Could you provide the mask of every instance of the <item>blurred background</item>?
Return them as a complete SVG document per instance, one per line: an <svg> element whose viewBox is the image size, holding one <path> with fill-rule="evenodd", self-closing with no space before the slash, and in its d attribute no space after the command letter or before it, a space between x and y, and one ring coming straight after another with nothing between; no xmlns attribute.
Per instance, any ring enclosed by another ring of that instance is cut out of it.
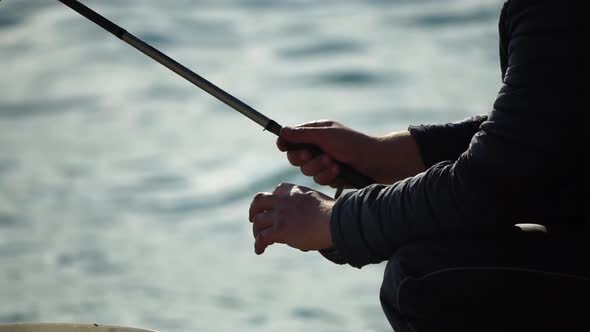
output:
<svg viewBox="0 0 590 332"><path fill-rule="evenodd" d="M377 297L385 264L356 269L331 264L316 253L305 253L276 245L263 256L255 256L247 210L255 192L271 190L282 181L309 186L332 196L334 189L318 187L289 164L275 146L275 136L110 35L55 0L5 0L0 2L0 322L82 322L132 326L162 331L390 331ZM281 124L292 125L318 119L333 119L373 135L404 129L411 124L449 122L489 111L500 85L497 27L501 0L426 1L386 0L173 0L85 0L88 5Z"/></svg>

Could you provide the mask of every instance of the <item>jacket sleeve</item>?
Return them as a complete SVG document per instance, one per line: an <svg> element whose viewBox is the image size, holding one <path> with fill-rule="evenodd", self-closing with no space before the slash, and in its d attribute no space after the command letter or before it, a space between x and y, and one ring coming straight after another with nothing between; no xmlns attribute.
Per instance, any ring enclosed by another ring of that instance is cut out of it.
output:
<svg viewBox="0 0 590 332"><path fill-rule="evenodd" d="M588 24L581 15L584 11L580 2L539 1L511 0L507 8L508 42L508 69L492 111L473 137L467 149L456 160L439 162L420 174L388 186L378 184L356 191L346 193L338 199L332 213L331 230L334 245L342 261L359 268L370 263L376 263L389 259L396 249L410 242L473 232L491 232L511 227L517 222L537 222L564 217L586 216L582 186L588 178L581 159L588 146L588 130L583 128L588 119L582 83L588 73L588 54L583 45L587 39ZM582 177L575 180L571 176Z"/></svg>
<svg viewBox="0 0 590 332"><path fill-rule="evenodd" d="M410 126L408 129L418 146L424 164L428 168L439 162L447 160L456 160L460 154L467 150L470 141L474 134L479 130L479 126L488 118L482 115L465 119L461 121L444 124L437 124Z"/></svg>

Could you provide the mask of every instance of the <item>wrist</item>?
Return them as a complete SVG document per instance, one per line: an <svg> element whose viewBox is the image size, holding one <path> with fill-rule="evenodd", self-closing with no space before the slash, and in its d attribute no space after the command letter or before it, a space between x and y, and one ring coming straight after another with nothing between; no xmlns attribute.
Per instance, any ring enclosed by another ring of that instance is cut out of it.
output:
<svg viewBox="0 0 590 332"><path fill-rule="evenodd" d="M377 168L375 172L378 176L377 180L382 183L393 183L408 177L413 176L424 171L425 167L420 154L417 144L409 131L400 131L376 137L376 150L372 152L378 156Z"/></svg>

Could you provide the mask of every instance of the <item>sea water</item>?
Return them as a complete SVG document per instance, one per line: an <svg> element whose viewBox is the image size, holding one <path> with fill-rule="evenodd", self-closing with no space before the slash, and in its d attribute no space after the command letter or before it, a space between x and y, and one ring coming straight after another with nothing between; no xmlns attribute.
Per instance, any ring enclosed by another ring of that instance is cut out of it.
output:
<svg viewBox="0 0 590 332"><path fill-rule="evenodd" d="M5 0L0 2L0 322L82 322L133 326L163 331L389 331L389 326L381 310L378 297L384 263L359 269L331 264L316 253L306 253L277 245L256 257L246 211L255 192L270 191L281 182L301 184L333 195L333 189L319 187L287 163L270 133L99 28L55 0ZM489 111L501 83L497 46L497 23L501 2L493 0L422 1L274 0L128 1L86 0L86 4L281 124L293 125L319 119L332 119L374 135L405 129L410 124L450 122Z"/></svg>

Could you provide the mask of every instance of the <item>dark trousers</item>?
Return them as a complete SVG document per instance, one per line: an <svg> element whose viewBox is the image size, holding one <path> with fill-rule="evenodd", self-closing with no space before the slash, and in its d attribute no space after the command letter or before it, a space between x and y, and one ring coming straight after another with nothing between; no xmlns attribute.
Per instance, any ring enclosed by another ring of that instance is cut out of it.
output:
<svg viewBox="0 0 590 332"><path fill-rule="evenodd" d="M386 268L380 296L383 309L395 332L458 331L590 331L590 232L584 227L558 231L525 231L515 227L514 231L492 235L419 242L400 248L389 261Z"/></svg>

